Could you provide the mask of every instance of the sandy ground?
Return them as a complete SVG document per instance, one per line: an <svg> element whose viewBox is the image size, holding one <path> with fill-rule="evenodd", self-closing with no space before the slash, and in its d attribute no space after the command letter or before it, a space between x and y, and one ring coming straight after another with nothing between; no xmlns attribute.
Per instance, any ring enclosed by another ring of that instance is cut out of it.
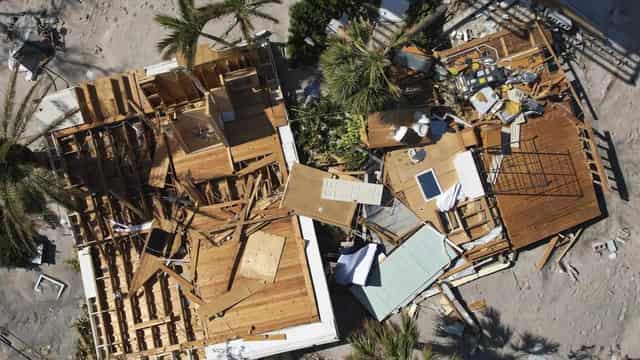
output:
<svg viewBox="0 0 640 360"><path fill-rule="evenodd" d="M608 357L610 349L620 349L620 353L640 358L640 344L637 340L640 329L640 265L636 260L640 254L640 224L637 220L640 205L635 185L639 183L640 165L637 159L640 125L634 121L640 107L634 100L640 97L640 90L633 79L607 70L590 60L584 59L585 69L578 67L580 78L592 104L597 111L594 128L610 131L629 191L629 201L622 201L616 192L607 196L608 218L588 228L567 258L580 272L578 283L573 281L568 275L558 272L554 262L541 273L534 271L534 263L542 253L543 246L520 254L515 267L462 287L461 296L469 302L482 298L500 313L503 323L517 333L528 331L560 344L554 358L566 358L572 349L594 345L599 356ZM91 77L143 66L161 61L154 44L163 36L163 30L153 23L151 17L155 12L176 13L175 0L56 0L0 0L0 15L35 9L47 6L60 13L69 31L67 42L68 50L51 65L72 85ZM43 266L41 271L65 282L69 287L58 302L49 291L37 296L32 290L39 271L0 270L0 325L6 325L25 342L37 350L50 346L49 353L51 359L67 359L73 351L75 336L70 326L79 313L83 297L79 276L63 263L72 256L72 241L60 228L56 230L43 229L43 233L57 245L56 264ZM611 37L624 44L624 55L634 59L638 48L632 38L639 14L633 2L617 0L594 0L595 7L587 5L589 14L599 19L601 28L609 30ZM596 256L591 249L591 242L609 240L623 226L631 229L631 240L620 247L616 260ZM345 293L338 290L334 301L342 333L347 335L355 326L341 320L362 311ZM278 25L256 23L258 29L266 28L275 33L274 41L286 40L290 0L267 10L282 20ZM425 341L430 340L434 313L427 305L420 309L418 321ZM324 358L339 359L349 352L348 346L339 345L319 352ZM221 21L208 26L206 30L218 34L225 29L227 22ZM0 359L18 358L0 344ZM5 64L7 49L0 46L0 60ZM7 69L4 65L0 67L0 78L6 79Z"/></svg>

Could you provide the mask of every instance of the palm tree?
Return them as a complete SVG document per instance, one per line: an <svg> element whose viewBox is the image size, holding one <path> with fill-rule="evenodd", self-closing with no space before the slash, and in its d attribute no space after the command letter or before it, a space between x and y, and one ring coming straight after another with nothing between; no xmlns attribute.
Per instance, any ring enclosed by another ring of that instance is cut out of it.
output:
<svg viewBox="0 0 640 360"><path fill-rule="evenodd" d="M27 131L44 96L52 88L52 83L43 87L40 80L33 85L18 105L15 100L16 96L17 69L10 75L0 118L0 265L22 265L35 254L37 232L34 222L34 215L43 215L47 213L47 199L50 198L68 207L74 207L73 196L57 186L55 177L48 169L48 158L45 152L33 151L37 141L43 138L47 133L67 120L74 112L68 113L56 119L43 129L28 136Z"/></svg>
<svg viewBox="0 0 640 360"><path fill-rule="evenodd" d="M201 36L225 45L230 46L232 45L222 38L203 32L203 28L212 18L204 15L200 10L195 7L194 0L178 0L179 17L175 17L167 15L159 14L154 17L155 21L165 28L170 31L168 36L158 42L157 46L158 50L162 53L164 58L169 58L174 56L179 52L183 55L186 61L188 70L192 68L194 63L199 37Z"/></svg>
<svg viewBox="0 0 640 360"><path fill-rule="evenodd" d="M329 93L333 100L343 105L346 110L351 113L365 115L371 112L383 110L398 101L401 95L398 85L393 81L392 66L392 59L395 51L408 43L419 33L439 19L446 11L447 5L441 5L429 15L404 28L390 38L386 43L382 43L374 37L375 26L371 22L364 20L352 21L346 31L338 33L336 37L330 40L329 45L320 58L320 62L326 81Z"/></svg>
<svg viewBox="0 0 640 360"><path fill-rule="evenodd" d="M431 350L427 347L423 347L418 343L419 331L412 317L403 312L399 325L391 323L389 321L382 323L371 320L366 320L363 329L349 338L353 350L349 358L352 360L409 360L415 359L413 355L414 350L421 350L423 355L424 360L432 360Z"/></svg>
<svg viewBox="0 0 640 360"><path fill-rule="evenodd" d="M254 41L253 36L255 28L252 22L252 18L260 18L268 20L274 23L279 23L278 19L259 9L266 4L281 4L282 0L224 0L223 2L207 5L200 9L207 20L221 19L228 16L233 16L232 22L221 37L226 38L236 27L240 28L243 37L246 42L250 44Z"/></svg>

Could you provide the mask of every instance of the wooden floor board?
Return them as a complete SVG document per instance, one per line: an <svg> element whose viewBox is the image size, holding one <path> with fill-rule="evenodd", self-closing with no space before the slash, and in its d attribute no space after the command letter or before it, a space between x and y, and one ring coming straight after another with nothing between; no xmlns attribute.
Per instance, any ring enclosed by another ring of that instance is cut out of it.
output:
<svg viewBox="0 0 640 360"><path fill-rule="evenodd" d="M560 105L549 106L544 117L530 119L522 128L521 140L535 142L535 152L532 147L532 162L539 162L536 166L528 166L530 173L517 175L509 172L512 167L518 169L518 162L525 162L524 157L519 157L501 172L496 183L497 201L503 221L514 248L521 248L598 217L601 213L592 178L581 143L575 121ZM508 191L502 193L499 184L509 183L518 184ZM509 162L509 157L514 155L506 155L505 159Z"/></svg>

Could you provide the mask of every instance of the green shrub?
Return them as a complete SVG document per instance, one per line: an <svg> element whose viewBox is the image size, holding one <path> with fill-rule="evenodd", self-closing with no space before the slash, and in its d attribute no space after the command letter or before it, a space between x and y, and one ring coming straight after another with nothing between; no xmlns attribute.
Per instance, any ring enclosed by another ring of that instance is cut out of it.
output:
<svg viewBox="0 0 640 360"><path fill-rule="evenodd" d="M362 146L360 136L361 118L348 116L338 105L326 98L322 98L319 102L303 107L295 108L292 113L293 117L292 126L299 152L301 163L316 167L324 167L337 164L343 164L350 170L358 169L366 159L366 155L356 150L356 146Z"/></svg>
<svg viewBox="0 0 640 360"><path fill-rule="evenodd" d="M376 5L379 1L373 0L302 0L295 3L290 9L290 26L287 49L292 65L311 65L317 62L321 53L326 47L327 36L326 32L326 28L332 18L340 18L342 14L346 14L350 17L357 17L365 15L369 9L366 4ZM313 41L314 45L307 44L304 39L308 37Z"/></svg>

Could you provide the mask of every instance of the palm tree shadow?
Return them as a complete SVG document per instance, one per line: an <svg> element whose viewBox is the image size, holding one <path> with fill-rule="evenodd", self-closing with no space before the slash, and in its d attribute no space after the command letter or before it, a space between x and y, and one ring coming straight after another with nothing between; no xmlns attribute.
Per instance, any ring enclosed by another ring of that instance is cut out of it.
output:
<svg viewBox="0 0 640 360"><path fill-rule="evenodd" d="M482 330L476 331L464 326L460 320L438 314L435 320L436 326L435 332L436 340L430 345L435 354L450 356L455 353L461 359L514 360L525 354L538 355L547 355L557 353L560 345L541 336L535 335L529 332L525 332L516 337L513 329L507 325L503 323L499 312L493 308L488 308L477 317L477 322ZM462 328L462 332L457 332Z"/></svg>
<svg viewBox="0 0 640 360"><path fill-rule="evenodd" d="M95 72L96 77L101 76L105 76L115 71L117 69L102 67L96 64L98 58L93 54L78 47L67 47L64 52L57 52L55 58L48 66L52 71L54 77L61 77L62 79L55 78L58 83L60 80L75 83L86 78L88 71Z"/></svg>
<svg viewBox="0 0 640 360"><path fill-rule="evenodd" d="M533 334L525 330L519 337L519 341L514 344L510 344L512 349L517 352L523 352L528 354L539 355L548 355L553 354L558 352L559 348L559 344L543 337L538 335Z"/></svg>

